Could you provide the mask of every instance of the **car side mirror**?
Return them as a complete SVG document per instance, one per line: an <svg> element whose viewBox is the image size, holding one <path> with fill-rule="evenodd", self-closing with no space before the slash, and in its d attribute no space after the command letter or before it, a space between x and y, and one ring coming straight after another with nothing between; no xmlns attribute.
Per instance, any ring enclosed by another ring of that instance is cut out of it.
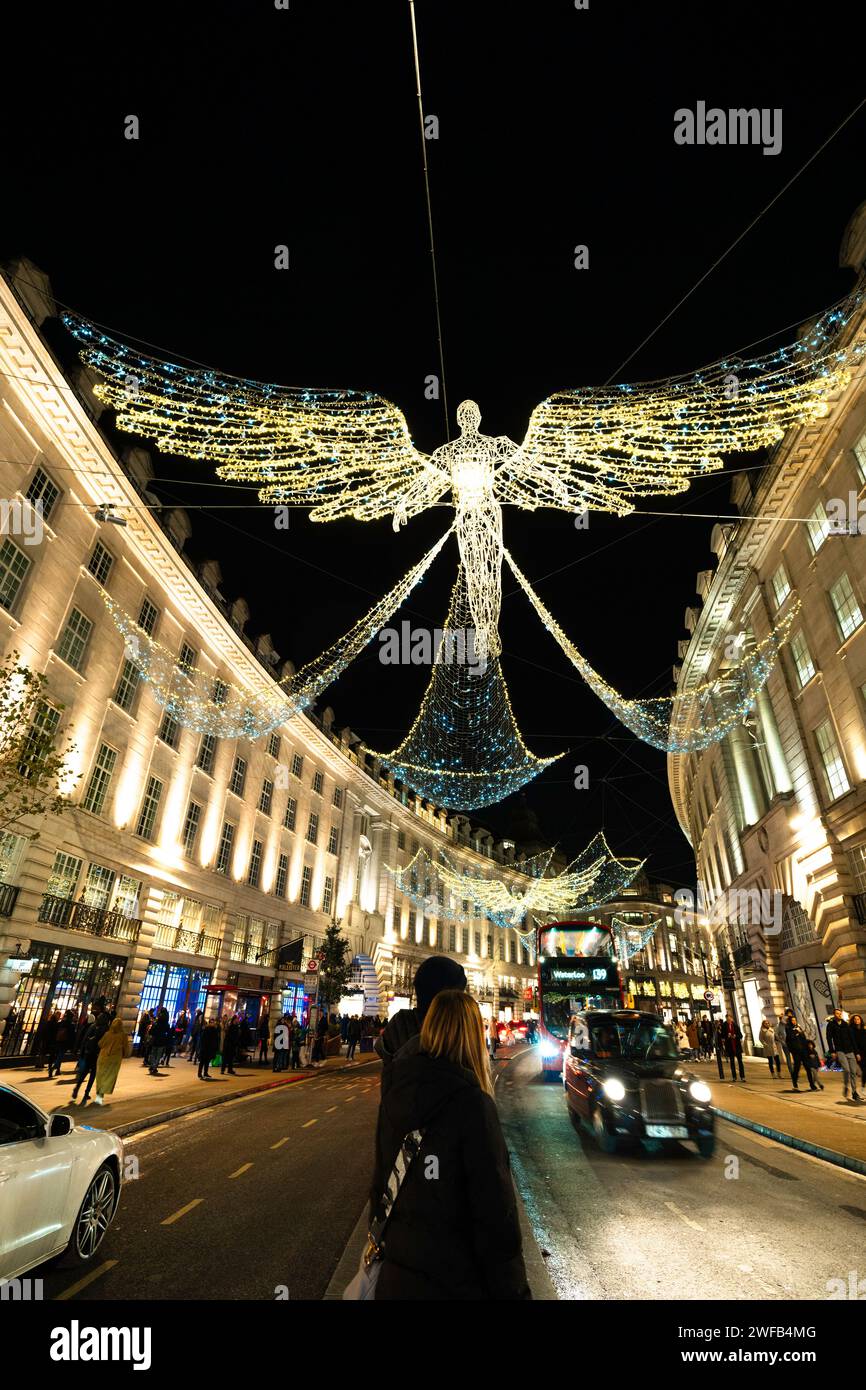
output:
<svg viewBox="0 0 866 1390"><path fill-rule="evenodd" d="M58 1114L51 1117L48 1133L50 1137L60 1137L69 1134L73 1127L73 1122L70 1116L63 1114Z"/></svg>

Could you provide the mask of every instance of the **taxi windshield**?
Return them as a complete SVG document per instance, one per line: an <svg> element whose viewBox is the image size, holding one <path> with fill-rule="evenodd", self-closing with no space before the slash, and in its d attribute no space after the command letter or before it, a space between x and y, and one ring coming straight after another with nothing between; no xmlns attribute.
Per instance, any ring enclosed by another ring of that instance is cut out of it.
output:
<svg viewBox="0 0 866 1390"><path fill-rule="evenodd" d="M590 1026L593 1055L602 1058L616 1057L635 1062L642 1063L677 1060L679 1051L670 1031L662 1022L644 1018L632 1019L609 1018L593 1022Z"/></svg>

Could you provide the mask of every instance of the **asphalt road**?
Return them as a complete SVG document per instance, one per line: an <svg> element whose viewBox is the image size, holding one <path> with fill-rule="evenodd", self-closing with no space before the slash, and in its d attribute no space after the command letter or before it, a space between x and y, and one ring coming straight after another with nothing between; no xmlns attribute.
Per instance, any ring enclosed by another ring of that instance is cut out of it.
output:
<svg viewBox="0 0 866 1390"><path fill-rule="evenodd" d="M229 1102L129 1137L124 1142L127 1157L138 1159L138 1178L125 1182L119 1211L92 1268L85 1272L43 1265L44 1299L85 1300L161 1299L320 1300L363 1208L371 1177L380 1066L377 1062L342 1072L326 1071L305 1082Z"/></svg>
<svg viewBox="0 0 866 1390"><path fill-rule="evenodd" d="M515 1177L554 1284L561 1299L828 1299L828 1279L848 1280L850 1270L866 1276L866 1180L726 1122L718 1122L716 1156L702 1161L691 1145L679 1144L674 1152L655 1155L639 1152L606 1155L570 1121L561 1084L542 1081L534 1051L523 1048L510 1062L500 1064L496 1092Z"/></svg>

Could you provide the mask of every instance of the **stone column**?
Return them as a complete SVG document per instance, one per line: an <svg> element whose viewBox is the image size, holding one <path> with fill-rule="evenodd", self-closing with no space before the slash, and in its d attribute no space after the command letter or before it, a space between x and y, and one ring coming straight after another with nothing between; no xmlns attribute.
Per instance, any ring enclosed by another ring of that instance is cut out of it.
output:
<svg viewBox="0 0 866 1390"><path fill-rule="evenodd" d="M784 794L793 791L793 785L782 746L775 714L769 694L765 685L759 692L756 703L757 713L764 736L769 764L771 769L774 790L776 794Z"/></svg>

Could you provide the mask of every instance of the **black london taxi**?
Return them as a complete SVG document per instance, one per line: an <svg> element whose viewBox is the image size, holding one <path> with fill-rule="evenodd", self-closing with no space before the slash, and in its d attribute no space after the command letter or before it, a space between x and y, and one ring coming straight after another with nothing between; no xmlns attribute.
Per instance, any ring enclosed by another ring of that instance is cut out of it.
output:
<svg viewBox="0 0 866 1390"><path fill-rule="evenodd" d="M562 1076L567 1103L572 1115L592 1131L603 1152L615 1153L621 1140L638 1141L651 1151L658 1151L668 1141L692 1141L702 1157L709 1158L715 1149L714 1116L710 1087L682 1065L672 1030L654 1014L632 1010L589 1010L572 1016L564 1053Z"/></svg>

